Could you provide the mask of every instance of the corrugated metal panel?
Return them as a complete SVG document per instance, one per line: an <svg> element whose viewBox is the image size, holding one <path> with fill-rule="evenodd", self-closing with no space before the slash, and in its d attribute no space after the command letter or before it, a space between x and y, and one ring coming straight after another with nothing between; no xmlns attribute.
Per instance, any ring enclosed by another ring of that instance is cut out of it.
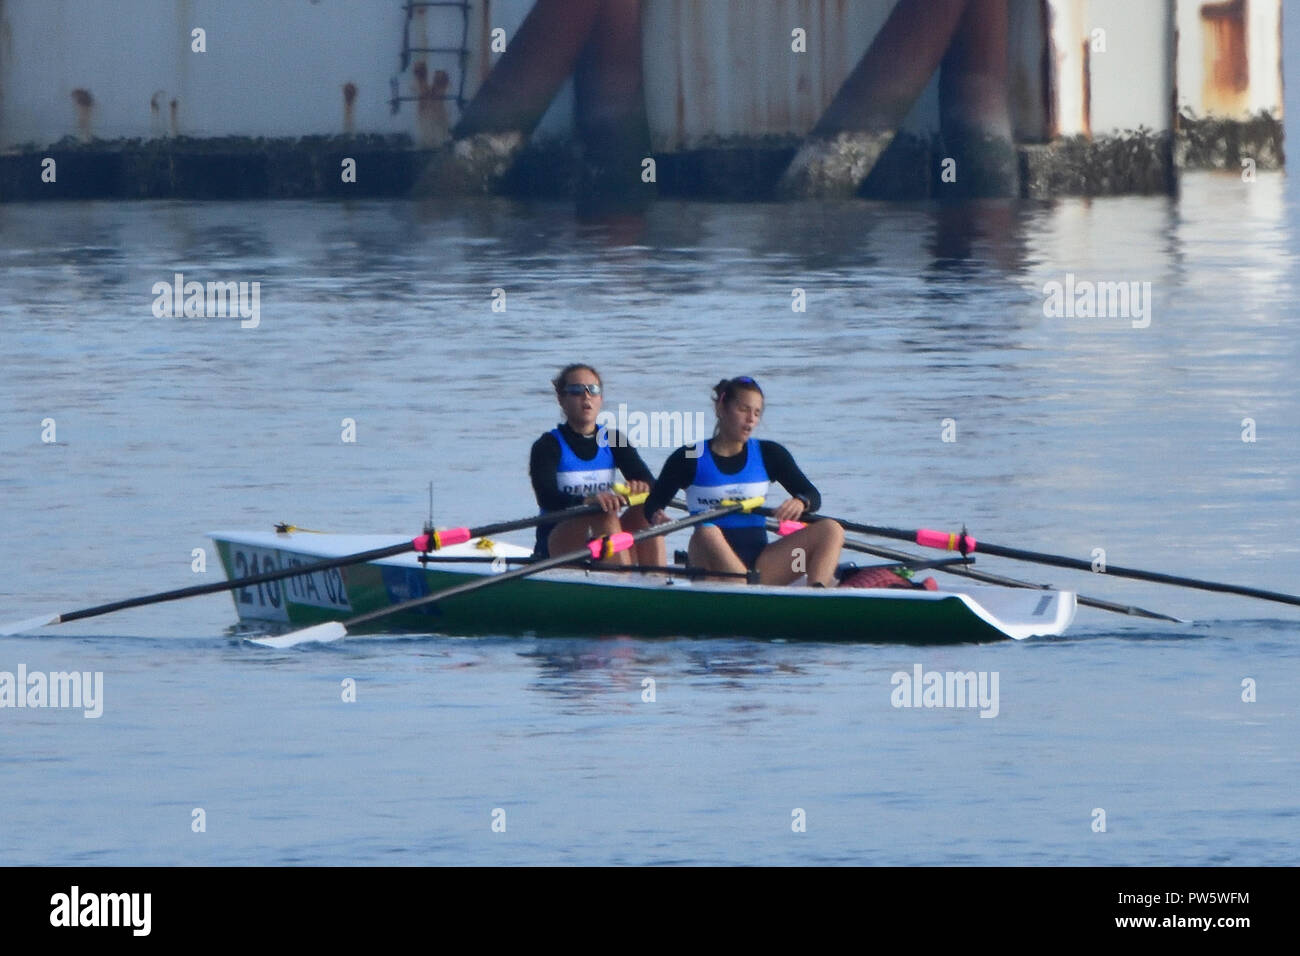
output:
<svg viewBox="0 0 1300 956"><path fill-rule="evenodd" d="M4 145L3 140L4 119L6 112L5 96L9 86L9 69L11 57L12 40L11 33L5 7L5 0L0 0L0 146Z"/></svg>
<svg viewBox="0 0 1300 956"><path fill-rule="evenodd" d="M5 57L5 110L0 116L0 146L32 141L45 144L77 132L78 116L73 90L86 90L91 99L89 131L100 138L147 137L163 132L153 106L169 111L174 99L179 132L187 135L295 136L341 132L344 116L343 86L351 81L357 88L354 117L358 132L396 132L412 127L412 115L389 116L389 79L397 67L403 17L400 3L382 3L361 20L352 6L330 3L233 3L220 0L114 0L7 0L3 10L13 38ZM191 52L191 29L206 30L206 53Z"/></svg>
<svg viewBox="0 0 1300 956"><path fill-rule="evenodd" d="M1129 0L1047 0L1049 51L1048 55L1047 130L1059 136L1087 135L1104 136L1142 128L1162 133L1172 126L1174 35L1174 13L1169 3L1152 0L1136 4Z"/></svg>
<svg viewBox="0 0 1300 956"><path fill-rule="evenodd" d="M1086 31L1079 41L1090 40L1093 29L1105 30L1105 52L1092 52L1090 59L1091 91L1091 127L1094 135L1105 135L1144 127L1149 130L1166 131L1172 127L1173 70L1173 15L1171 5L1163 0L1145 0L1136 4L1131 0L1090 0Z"/></svg>
<svg viewBox="0 0 1300 956"><path fill-rule="evenodd" d="M1009 74L1008 80L1010 105L1015 139L1021 142L1040 142L1048 138L1048 81L1047 6L1044 0L1012 0L1009 4L1008 44Z"/></svg>
<svg viewBox="0 0 1300 956"><path fill-rule="evenodd" d="M46 144L81 131L106 139L160 136L174 131L189 136L250 136L291 137L342 133L346 114L345 87L353 86L352 127L357 133L408 133L419 141L456 120L455 103L428 102L422 119L418 103L406 102L395 116L389 108L390 80L397 75L401 95L416 96L420 91L417 63L425 63L425 88L433 92L443 69L453 94L459 80L455 56L414 55L406 72L398 74L405 15L402 0L367 0L364 18L353 4L211 0L6 0L0 11L13 36L9 49L0 59L5 107L0 113L0 148L27 142ZM472 96L495 57L487 48L492 27L502 27L511 37L532 7L532 0L471 0L465 92ZM461 42L462 14L454 8L431 8L412 17L412 46L456 46ZM544 119L538 133L567 134L572 125L572 96L561 93ZM205 28L207 53L191 52L191 29ZM72 98L78 88L92 99L88 109Z"/></svg>
<svg viewBox="0 0 1300 956"><path fill-rule="evenodd" d="M1050 86L1049 132L1052 138L1090 133L1090 119L1087 107L1087 64L1084 54L1083 40L1088 34L1088 0L1047 0L1048 19Z"/></svg>
<svg viewBox="0 0 1300 956"><path fill-rule="evenodd" d="M680 149L738 136L801 136L812 128L892 10L893 0L647 0L645 15L647 108L655 148ZM937 100L932 100L929 115L914 115L909 121L937 129ZM791 52L793 29L806 30L807 53Z"/></svg>
<svg viewBox="0 0 1300 956"><path fill-rule="evenodd" d="M13 35L0 55L0 146L51 142L79 132L106 138L158 136L174 130L187 135L299 136L342 132L347 84L356 88L351 119L357 132L421 132L414 103L389 114L389 80L397 70L404 17L401 0L371 0L364 18L350 4L213 0L2 0L0 21ZM644 22L647 110L655 148L669 151L737 137L800 137L813 126L893 9L893 0L646 0ZM1136 128L1167 129L1171 92L1171 0L1012 0L1011 66L1016 130L1025 139ZM1281 116L1280 0L1246 0L1243 29L1249 74L1247 88L1229 105L1243 115L1265 109ZM1203 10L1233 5L1177 0L1179 104L1206 113L1206 39L1215 35ZM471 0L465 94L472 97L496 57L487 47L493 27L513 36L531 8L533 0ZM536 136L568 136L573 126L572 89L566 83L539 124ZM434 47L460 43L460 13L428 15L418 39ZM930 82L903 127L926 132L938 129L937 83ZM1107 52L1084 57L1084 43L1094 25L1107 29ZM190 52L190 29L206 28L208 52ZM791 31L798 26L807 32L807 53L791 52ZM417 92L413 69L399 77L402 94ZM433 83L440 65L428 58L425 83Z"/></svg>
<svg viewBox="0 0 1300 956"><path fill-rule="evenodd" d="M1178 104L1181 111L1200 117L1211 116L1242 121L1263 111L1280 118L1283 112L1283 94L1280 59L1281 55L1282 0L1227 0L1223 3L1200 0L1176 0L1176 19L1178 34L1177 65Z"/></svg>

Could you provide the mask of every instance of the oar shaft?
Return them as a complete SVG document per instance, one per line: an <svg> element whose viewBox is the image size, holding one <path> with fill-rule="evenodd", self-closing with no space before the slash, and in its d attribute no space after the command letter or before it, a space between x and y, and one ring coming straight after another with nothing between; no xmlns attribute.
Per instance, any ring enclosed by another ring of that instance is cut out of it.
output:
<svg viewBox="0 0 1300 956"><path fill-rule="evenodd" d="M57 622L62 623L101 615L120 610L207 594L228 591L243 587L321 571L361 562L374 560L412 550L412 543L408 541L402 544L332 559L328 559L299 566L230 580L195 586L128 599L60 614Z"/></svg>
<svg viewBox="0 0 1300 956"><path fill-rule="evenodd" d="M47 623L63 623L102 615L125 609L173 601L191 597L224 592L385 558L430 546L435 549L443 545L437 538L438 532L432 532L428 538L421 536L401 543L330 559L326 559L229 580L171 590L122 600L59 614ZM452 540L468 540L596 513L602 510L599 504L576 506L570 509L485 525L476 528L446 529L443 534L459 532Z"/></svg>
<svg viewBox="0 0 1300 956"><path fill-rule="evenodd" d="M943 572L987 583L1026 589L1052 590L1054 586L1047 584L1035 584L974 569L959 559L951 564L936 563L927 565L923 558L896 550L849 540L844 542L844 548L894 560L901 566L907 566L918 570L924 567L935 567ZM1079 604L1116 613L1178 623L1185 623L1179 618L1131 605L1124 605L1075 593ZM917 532L869 525L835 518L846 530L915 542ZM774 509L762 508L755 511L769 516L768 530L777 532L781 523L769 517ZM817 513L804 516L810 521L826 517ZM995 553L982 542L978 548L988 553ZM675 499L673 505L685 510L685 503ZM1085 569L1091 571L1091 564L1082 563Z"/></svg>
<svg viewBox="0 0 1300 956"><path fill-rule="evenodd" d="M992 544L981 540L972 547L971 551L1044 565L1170 585L1257 598L1300 607L1300 596L1251 587L1113 565L1107 565L1104 572L1094 572L1092 562L1081 559ZM916 543L920 532L865 524L838 518L833 518L849 531ZM807 515L808 520L829 517L822 515ZM959 536L948 536L954 540Z"/></svg>
<svg viewBox="0 0 1300 956"><path fill-rule="evenodd" d="M937 569L945 569L953 566L974 564L975 558L958 558L933 559L897 560L889 564L872 566L861 570L866 570L878 568L902 568L913 571Z"/></svg>
<svg viewBox="0 0 1300 956"><path fill-rule="evenodd" d="M1159 572L1116 566L1107 564L1103 573L1108 576L1114 576L1222 593L1227 593L1257 598L1300 607L1300 596L1220 582L1216 582ZM1092 572L1093 568L1090 562L1073 558L999 546L980 542L977 549L987 554L1047 565Z"/></svg>
<svg viewBox="0 0 1300 956"><path fill-rule="evenodd" d="M427 595L356 616L343 622L343 628L350 628L374 620L498 584L536 574L548 569L590 558L592 553L589 547L550 557L500 574L486 575L475 581L467 582ZM747 503L736 503L675 521L653 526L628 535L626 540L632 543L667 534L744 509Z"/></svg>
<svg viewBox="0 0 1300 956"><path fill-rule="evenodd" d="M750 573L712 571L702 567L679 565L603 565L595 563L588 555L586 560L573 563L570 567L589 571L595 573L623 573L664 574L688 577L729 577L743 580L748 579ZM432 559L431 563L442 564L472 563L477 564L486 564L504 560L507 564L524 565L535 563L540 559L529 557L513 557L501 558L477 557L446 557ZM963 559L947 559L958 562Z"/></svg>
<svg viewBox="0 0 1300 956"><path fill-rule="evenodd" d="M576 506L561 511L551 512L525 518L482 526L478 528L469 529L470 537L474 538L506 533L515 530L520 530L542 524L558 523L573 518L598 513L604 509L598 504ZM634 499L638 497L644 500L643 496L630 496ZM632 504L640 503L633 499Z"/></svg>
<svg viewBox="0 0 1300 956"><path fill-rule="evenodd" d="M996 585L1026 589L1055 590L1051 584L1037 584L973 569L963 565L941 567L940 570L946 573ZM1182 619L1136 606L1120 604L1075 593L1078 604L1116 613L1176 623L1185 623ZM906 553L887 548L850 540L846 540L844 548L896 560L910 558Z"/></svg>

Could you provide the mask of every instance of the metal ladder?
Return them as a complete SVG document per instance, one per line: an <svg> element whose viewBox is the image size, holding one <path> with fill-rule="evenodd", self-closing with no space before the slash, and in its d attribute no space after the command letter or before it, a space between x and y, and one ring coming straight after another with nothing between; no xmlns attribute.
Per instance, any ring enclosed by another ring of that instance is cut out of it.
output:
<svg viewBox="0 0 1300 956"><path fill-rule="evenodd" d="M406 73L413 53L427 53L445 55L456 55L459 75L459 82L455 95L447 94L435 98L456 103L458 111L464 112L464 93L469 50L467 46L470 3L466 0L409 0L402 6L406 14L404 23L399 73L390 79L390 108L393 115L399 112L401 102L419 100L417 95L401 95L399 75ZM462 15L462 33L459 47L411 47L410 42L410 27L414 12L417 8L459 8Z"/></svg>

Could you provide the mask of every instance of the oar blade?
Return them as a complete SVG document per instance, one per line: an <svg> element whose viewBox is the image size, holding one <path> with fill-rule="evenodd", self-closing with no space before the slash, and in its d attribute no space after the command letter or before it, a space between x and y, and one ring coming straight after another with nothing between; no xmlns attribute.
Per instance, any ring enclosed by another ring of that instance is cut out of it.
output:
<svg viewBox="0 0 1300 956"><path fill-rule="evenodd" d="M36 630L47 625L59 623L61 619L60 614L45 614L35 617L0 625L0 636L10 636Z"/></svg>
<svg viewBox="0 0 1300 956"><path fill-rule="evenodd" d="M278 649L290 648L307 643L327 643L339 640L348 635L346 627L338 622L328 622L279 635L259 638L250 638L248 642L264 647Z"/></svg>

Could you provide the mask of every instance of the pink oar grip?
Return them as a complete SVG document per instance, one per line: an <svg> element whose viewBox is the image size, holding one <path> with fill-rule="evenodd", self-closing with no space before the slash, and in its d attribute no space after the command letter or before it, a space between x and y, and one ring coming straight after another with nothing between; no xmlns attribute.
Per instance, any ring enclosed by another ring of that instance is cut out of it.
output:
<svg viewBox="0 0 1300 956"><path fill-rule="evenodd" d="M634 542L631 533L621 531L610 535L606 537L588 542L588 548L592 555L593 559L597 560L628 549L633 546Z"/></svg>
<svg viewBox="0 0 1300 956"><path fill-rule="evenodd" d="M426 552L469 541L471 537L470 529L463 527L446 529L418 536L412 541L412 548L417 551Z"/></svg>
<svg viewBox="0 0 1300 956"><path fill-rule="evenodd" d="M459 527L435 532L435 541L438 547L445 547L470 541L471 535L470 529L466 527Z"/></svg>
<svg viewBox="0 0 1300 956"><path fill-rule="evenodd" d="M918 545L944 550L959 550L959 539L963 536L958 533L951 533L928 529L922 529L917 532L915 540ZM976 540L968 534L964 536L967 553L974 552L976 548Z"/></svg>
<svg viewBox="0 0 1300 956"><path fill-rule="evenodd" d="M802 522L789 520L784 520L780 522L778 529L778 534L782 536L787 536L806 527L806 524Z"/></svg>

